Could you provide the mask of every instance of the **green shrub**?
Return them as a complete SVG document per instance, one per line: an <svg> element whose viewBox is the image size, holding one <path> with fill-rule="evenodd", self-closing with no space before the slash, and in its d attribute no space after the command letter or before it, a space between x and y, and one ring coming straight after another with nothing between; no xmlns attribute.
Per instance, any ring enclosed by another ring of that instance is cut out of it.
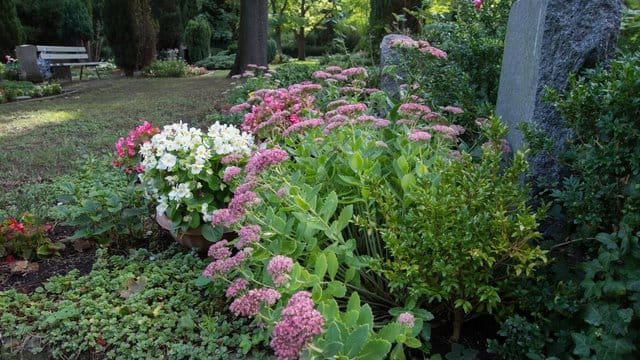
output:
<svg viewBox="0 0 640 360"><path fill-rule="evenodd" d="M185 77L187 69L187 65L184 61L180 60L155 60L150 66L146 68L145 73L153 77Z"/></svg>
<svg viewBox="0 0 640 360"><path fill-rule="evenodd" d="M640 143L638 139L640 128L636 120L640 112L640 103L635 95L640 89L640 53L633 53L612 61L608 67L588 71L582 78L572 77L565 95L551 94L552 99L573 132L573 137L567 146L563 161L572 173L553 194L565 213L569 223L569 241L564 244L564 253L556 254L558 262L572 261L577 255L582 262L578 266L579 271L568 282L579 285L579 292L574 294L551 294L555 301L574 302L577 309L571 312L556 308L548 317L559 321L549 321L546 331L555 334L559 333L571 338L565 349L582 358L615 359L632 359L640 356L640 333L638 325L640 321L640 280L637 269L640 264L640 190Z"/></svg>
<svg viewBox="0 0 640 360"><path fill-rule="evenodd" d="M609 69L590 70L583 79L572 78L568 91L563 96L553 95L556 104L567 124L573 130L574 135L564 161L575 174L564 181L564 188L554 194L566 210L573 224L577 227L576 237L589 237L601 232L612 232L619 222L623 222L633 229L640 228L640 143L637 136L640 132L640 127L636 121L640 111L640 104L635 96L640 90L640 52L612 61Z"/></svg>
<svg viewBox="0 0 640 360"><path fill-rule="evenodd" d="M219 52L216 54L196 62L194 65L207 68L208 70L223 69L231 69L234 63L236 54L231 54L226 50Z"/></svg>
<svg viewBox="0 0 640 360"><path fill-rule="evenodd" d="M130 242L143 238L145 230L144 221L151 215L144 197L144 190L131 181L129 177L122 170L111 167L108 161L92 159L86 162L73 180L61 183L58 200L61 204L55 208L53 215L55 219L60 220L77 229L70 239L84 238L93 240L102 245L126 246Z"/></svg>
<svg viewBox="0 0 640 360"><path fill-rule="evenodd" d="M13 53L15 46L20 45L23 38L23 33L21 24L16 11L16 5L14 0L4 0L0 2L0 56L11 55Z"/></svg>
<svg viewBox="0 0 640 360"><path fill-rule="evenodd" d="M48 96L62 93L62 87L58 84L48 84L34 85L33 83L26 81L12 81L6 80L4 81L0 81L0 88L3 92L4 96L7 101L13 101L18 96L24 96L37 97Z"/></svg>
<svg viewBox="0 0 640 360"><path fill-rule="evenodd" d="M281 148L258 150L245 168L248 181L238 187L228 209L217 210L212 216L214 223L242 222L239 239L219 247L234 246L242 250L233 256L247 256L238 268L232 266L229 272L218 271L230 260L216 250L210 252L215 259L205 271L206 276L246 279L256 286L275 288L282 295L260 311L261 318L276 321L288 298L300 291L309 291L320 312L325 315L327 332L316 339L314 345L331 354L349 357L360 356L363 344L371 341L381 347L379 357L392 350L391 358L402 356L405 346L429 352L430 325L421 323L433 319L432 311L440 318L450 318L455 313L454 341L458 337L464 314L474 312L509 312L510 306L502 305L515 296L510 289L519 279L531 277L546 261L545 252L531 242L538 238L536 214L527 205L527 191L519 180L526 169L524 154L518 152L511 163L502 166L504 127L494 118L481 126L488 141L480 148L471 150L460 144L457 137L464 129L450 124L459 115L443 113L437 115L421 104L406 104L389 116L390 120L377 118L370 111L385 93L368 94L352 87L366 87L364 69L328 70L318 78L325 78L321 88L312 84L298 84L270 92L264 91L232 110L245 117L244 127L257 127L261 136L272 135L265 143L281 144ZM282 283L264 266L278 256L289 257L291 266ZM424 331L401 333L403 328L390 318L409 311ZM359 311L349 311L342 317L334 304L349 302L356 295L365 303ZM341 334L358 331L357 349L351 349L352 339L342 338ZM348 322L361 316L363 329L350 328ZM437 117L439 124L425 123L419 119L428 114ZM372 319L383 328L378 332L367 326ZM330 72L338 72L347 80L328 78ZM259 236L258 246L250 245Z"/></svg>
<svg viewBox="0 0 640 360"><path fill-rule="evenodd" d="M141 70L150 64L155 59L155 55L158 29L157 23L153 20L148 0L105 0L103 4L103 18L106 37L115 57L115 63L130 77L134 71Z"/></svg>
<svg viewBox="0 0 640 360"><path fill-rule="evenodd" d="M300 83L307 80L312 79L312 74L321 68L320 64L313 63L294 63L287 63L283 64L276 69L276 73L274 74L273 79L279 81L279 86L285 87L293 84Z"/></svg>
<svg viewBox="0 0 640 360"><path fill-rule="evenodd" d="M186 45L188 53L188 57L191 63L195 63L208 57L211 51L210 46L212 32L211 27L205 16L200 16L189 21L185 27L184 40L184 44Z"/></svg>
<svg viewBox="0 0 640 360"><path fill-rule="evenodd" d="M165 358L177 359L200 358L266 358L260 347L260 339L244 320L232 318L223 312L223 303L218 300L203 301L200 289L193 284L204 264L197 255L183 251L176 245L161 253L153 253L144 249L132 251L128 256L109 256L105 250L98 250L92 272L79 278L77 269L64 276L52 278L30 296L12 290L0 293L0 328L3 338L0 356L27 356L28 352L39 353L46 358L83 358L134 359ZM31 345L25 349L19 345L27 342Z"/></svg>

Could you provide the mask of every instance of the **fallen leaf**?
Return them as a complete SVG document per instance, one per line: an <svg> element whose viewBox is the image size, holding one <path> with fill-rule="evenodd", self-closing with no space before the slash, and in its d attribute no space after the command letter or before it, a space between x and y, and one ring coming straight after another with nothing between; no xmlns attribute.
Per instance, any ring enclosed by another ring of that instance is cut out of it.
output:
<svg viewBox="0 0 640 360"><path fill-rule="evenodd" d="M147 281L146 278L142 277L137 280L133 279L135 278L130 278L127 282L127 287L125 290L121 290L119 293L120 296L126 299L127 299L131 296L141 291L145 286Z"/></svg>
<svg viewBox="0 0 640 360"><path fill-rule="evenodd" d="M94 242L83 239L78 239L74 241L72 245L75 250L79 252L82 252L93 247Z"/></svg>
<svg viewBox="0 0 640 360"><path fill-rule="evenodd" d="M16 261L9 264L10 269L12 273L25 273L38 271L39 267L38 263L30 263L27 261Z"/></svg>

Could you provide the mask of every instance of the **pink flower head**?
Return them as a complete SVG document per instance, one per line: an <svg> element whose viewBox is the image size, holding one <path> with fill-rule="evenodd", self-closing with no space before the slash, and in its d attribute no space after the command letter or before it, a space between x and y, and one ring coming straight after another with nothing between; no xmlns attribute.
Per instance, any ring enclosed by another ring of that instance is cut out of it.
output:
<svg viewBox="0 0 640 360"><path fill-rule="evenodd" d="M398 110L399 112L405 115L409 115L414 114L412 115L422 116L431 112L431 109L427 106L417 103L405 103L401 105L400 106Z"/></svg>
<svg viewBox="0 0 640 360"><path fill-rule="evenodd" d="M292 125L286 129L283 133L284 136L287 136L292 133L298 133L302 131L303 129L307 128L316 127L320 126L324 124L324 121L321 119L308 119L310 120L301 121Z"/></svg>
<svg viewBox="0 0 640 360"><path fill-rule="evenodd" d="M232 106L229 110L229 113L235 114L236 113L242 112L250 109L251 107L251 105L245 102Z"/></svg>
<svg viewBox="0 0 640 360"><path fill-rule="evenodd" d="M248 176L254 176L261 172L269 166L277 164L289 159L289 156L287 152L281 149L276 147L277 148L266 149L262 149L255 152L253 154L248 161L245 167L245 170Z"/></svg>
<svg viewBox="0 0 640 360"><path fill-rule="evenodd" d="M481 8L483 4L483 0L473 0L473 4L476 11L479 11Z"/></svg>
<svg viewBox="0 0 640 360"><path fill-rule="evenodd" d="M412 314L408 312L405 312L400 314L398 318L398 322L402 325L408 328L413 328L415 325L415 318Z"/></svg>
<svg viewBox="0 0 640 360"><path fill-rule="evenodd" d="M272 306L281 296L281 294L275 290L270 288L262 288L260 289L252 289L246 294L234 300L229 308L235 315L242 316L251 316L259 313L262 302Z"/></svg>
<svg viewBox="0 0 640 360"><path fill-rule="evenodd" d="M279 360L296 360L304 347L312 341L314 337L322 333L324 325L324 320L320 312L314 309L314 303L309 292L301 291L293 295L289 300L286 307L282 311L281 316L281 320L275 324L272 334L272 339L270 344Z"/></svg>
<svg viewBox="0 0 640 360"><path fill-rule="evenodd" d="M342 72L342 68L338 66L328 66L325 70L330 73L334 73L333 74Z"/></svg>
<svg viewBox="0 0 640 360"><path fill-rule="evenodd" d="M280 188L276 193L276 194L278 197L282 197L286 196L287 192L286 191L284 188Z"/></svg>
<svg viewBox="0 0 640 360"><path fill-rule="evenodd" d="M244 155L235 153L224 156L224 157L221 158L220 162L225 165L227 164L236 163L243 159L244 159Z"/></svg>
<svg viewBox="0 0 640 360"><path fill-rule="evenodd" d="M230 166L225 169L223 176L223 180L226 184L227 183L231 182L236 176L240 174L242 170L240 167L234 166Z"/></svg>
<svg viewBox="0 0 640 360"><path fill-rule="evenodd" d="M324 71L315 71L312 75L314 78L319 79L326 79L331 77L333 75L329 73Z"/></svg>
<svg viewBox="0 0 640 360"><path fill-rule="evenodd" d="M236 248L241 249L252 243L256 242L260 240L260 236L261 228L259 225L244 225L238 232L239 241L235 244Z"/></svg>
<svg viewBox="0 0 640 360"><path fill-rule="evenodd" d="M461 134L465 131L464 127L457 125L451 125L449 126L441 124L436 124L428 127L428 128L437 132L441 134L443 138L451 139Z"/></svg>
<svg viewBox="0 0 640 360"><path fill-rule="evenodd" d="M245 248L234 255L230 257L222 258L214 261L207 266L203 272L202 275L210 278L215 276L219 276L227 273L241 264L246 260L248 255L253 251L249 248Z"/></svg>
<svg viewBox="0 0 640 360"><path fill-rule="evenodd" d="M289 274L293 267L293 260L287 256L277 255L271 259L267 266L267 270L275 286L279 287L285 284L289 279Z"/></svg>
<svg viewBox="0 0 640 360"><path fill-rule="evenodd" d="M231 254L230 250L226 247L229 241L225 240L221 240L211 245L208 251L208 256L212 257L216 260L219 260L228 258L232 255Z"/></svg>
<svg viewBox="0 0 640 360"><path fill-rule="evenodd" d="M408 140L415 142L423 141L427 141L431 139L432 135L430 133L423 131L417 130L413 130L408 136Z"/></svg>
<svg viewBox="0 0 640 360"><path fill-rule="evenodd" d="M249 283L246 279L242 278L237 278L231 283L227 289L225 294L228 298L232 298L239 294L241 292L245 290L249 284Z"/></svg>
<svg viewBox="0 0 640 360"><path fill-rule="evenodd" d="M463 109L453 106L447 106L441 109L446 112L448 112L454 114L459 114L464 113Z"/></svg>

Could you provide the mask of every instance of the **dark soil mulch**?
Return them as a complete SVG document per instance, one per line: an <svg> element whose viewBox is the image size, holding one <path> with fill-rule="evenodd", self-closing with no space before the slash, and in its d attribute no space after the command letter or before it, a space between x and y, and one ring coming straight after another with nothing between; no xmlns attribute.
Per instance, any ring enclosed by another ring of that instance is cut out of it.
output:
<svg viewBox="0 0 640 360"><path fill-rule="evenodd" d="M11 289L15 289L21 293L30 294L50 278L56 276L64 275L75 269L79 269L79 275L85 275L91 272L95 259L95 253L96 247L87 241L81 240L83 246L76 246L72 243L67 243L65 249L61 252L60 256L54 256L37 261L38 267L37 271L23 272L12 272L10 266L4 263L0 263L0 291L5 291ZM161 251L165 250L175 242L169 233L161 230L153 234L153 242L130 244L133 248L147 247L154 251ZM62 241L75 232L75 228L66 226L56 226L51 233L50 238L55 241ZM109 249L115 253L126 253L127 249Z"/></svg>

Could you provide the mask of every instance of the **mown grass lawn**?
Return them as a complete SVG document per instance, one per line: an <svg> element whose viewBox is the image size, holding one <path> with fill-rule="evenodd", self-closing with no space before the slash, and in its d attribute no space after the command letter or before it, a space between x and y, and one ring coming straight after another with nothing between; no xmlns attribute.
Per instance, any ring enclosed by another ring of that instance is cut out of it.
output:
<svg viewBox="0 0 640 360"><path fill-rule="evenodd" d="M231 87L231 81L225 78L226 72L218 72L211 75L186 78L116 78L75 82L64 87L72 92L68 95L50 99L5 104L0 106L0 189L4 190L0 198L0 209L16 204L18 196L27 185L45 183L58 176L70 173L77 169L83 156L111 153L115 141L146 119L156 126L182 121L197 126L205 125L206 116L221 108L226 101L225 91Z"/></svg>

